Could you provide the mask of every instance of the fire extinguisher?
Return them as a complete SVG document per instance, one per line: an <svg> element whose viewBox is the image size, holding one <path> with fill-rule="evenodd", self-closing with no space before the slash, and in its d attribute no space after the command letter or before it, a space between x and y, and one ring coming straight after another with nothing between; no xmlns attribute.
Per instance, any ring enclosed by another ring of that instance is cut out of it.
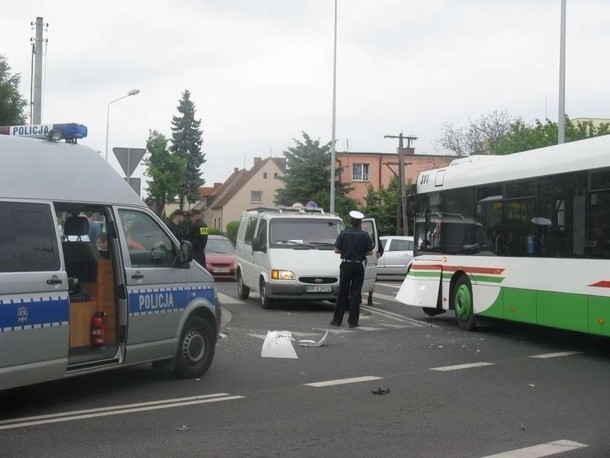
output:
<svg viewBox="0 0 610 458"><path fill-rule="evenodd" d="M105 345L106 329L107 320L106 317L106 313L101 311L96 311L92 318L91 323L91 345L98 346Z"/></svg>

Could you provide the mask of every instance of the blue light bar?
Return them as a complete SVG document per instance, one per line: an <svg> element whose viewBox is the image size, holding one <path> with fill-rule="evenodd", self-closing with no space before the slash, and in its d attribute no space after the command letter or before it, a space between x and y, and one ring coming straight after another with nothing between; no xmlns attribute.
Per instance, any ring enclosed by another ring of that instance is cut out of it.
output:
<svg viewBox="0 0 610 458"><path fill-rule="evenodd" d="M61 133L61 138L69 142L74 142L87 136L88 130L86 126L74 123L64 123L62 124L33 125L15 126L0 126L0 134L41 138L51 138L53 133L57 134Z"/></svg>

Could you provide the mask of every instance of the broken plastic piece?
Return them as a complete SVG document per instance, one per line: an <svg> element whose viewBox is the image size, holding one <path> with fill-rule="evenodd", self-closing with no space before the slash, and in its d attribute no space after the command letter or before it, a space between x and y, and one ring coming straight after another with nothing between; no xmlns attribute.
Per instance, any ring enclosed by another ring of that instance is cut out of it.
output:
<svg viewBox="0 0 610 458"><path fill-rule="evenodd" d="M314 340L299 340L299 346L306 347L318 347L322 346L325 340L328 335L329 331L327 330L323 337L322 336L321 340L316 343Z"/></svg>
<svg viewBox="0 0 610 458"><path fill-rule="evenodd" d="M390 393L390 388L383 389L380 387L379 386L378 390L372 390L372 392L373 394L382 395Z"/></svg>
<svg viewBox="0 0 610 458"><path fill-rule="evenodd" d="M287 331L268 331L267 335L263 343L261 353L261 357L299 359L292 345L292 340L291 332Z"/></svg>

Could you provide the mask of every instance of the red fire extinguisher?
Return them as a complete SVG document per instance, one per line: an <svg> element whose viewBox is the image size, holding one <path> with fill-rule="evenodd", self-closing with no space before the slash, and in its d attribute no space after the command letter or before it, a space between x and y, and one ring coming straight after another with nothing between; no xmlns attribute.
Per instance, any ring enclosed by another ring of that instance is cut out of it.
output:
<svg viewBox="0 0 610 458"><path fill-rule="evenodd" d="M92 318L91 323L91 345L98 346L105 345L106 327L107 321L106 317L106 313L101 311L96 311Z"/></svg>

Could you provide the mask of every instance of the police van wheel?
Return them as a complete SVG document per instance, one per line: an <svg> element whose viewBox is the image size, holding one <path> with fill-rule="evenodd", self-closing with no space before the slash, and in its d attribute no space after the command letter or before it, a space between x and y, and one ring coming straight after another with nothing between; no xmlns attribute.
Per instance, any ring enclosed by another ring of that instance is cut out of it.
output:
<svg viewBox="0 0 610 458"><path fill-rule="evenodd" d="M238 295L239 299L248 299L249 297L250 289L244 284L242 276L241 271L238 271L237 276L237 285Z"/></svg>
<svg viewBox="0 0 610 458"><path fill-rule="evenodd" d="M476 316L474 312L474 307L471 284L466 276L462 275L456 282L453 292L453 304L457 323L459 328L463 330L470 331L475 330Z"/></svg>
<svg viewBox="0 0 610 458"><path fill-rule="evenodd" d="M261 280L260 287L260 296L261 304L262 308L267 309L273 307L274 303L269 297L269 293L268 288L264 280Z"/></svg>
<svg viewBox="0 0 610 458"><path fill-rule="evenodd" d="M183 378L192 378L199 377L207 371L213 361L215 350L215 334L211 326L205 319L197 317L191 317L187 321L182 333L177 351L174 373Z"/></svg>

